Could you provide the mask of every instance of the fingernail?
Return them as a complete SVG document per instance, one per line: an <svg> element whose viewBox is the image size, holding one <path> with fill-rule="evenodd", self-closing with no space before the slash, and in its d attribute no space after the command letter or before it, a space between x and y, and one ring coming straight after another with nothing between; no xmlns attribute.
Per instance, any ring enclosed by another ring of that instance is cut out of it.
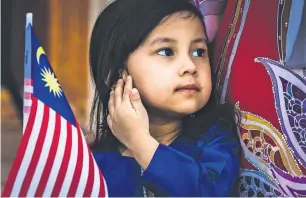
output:
<svg viewBox="0 0 306 198"><path fill-rule="evenodd" d="M127 76L127 81L130 81L131 80L131 76Z"/></svg>
<svg viewBox="0 0 306 198"><path fill-rule="evenodd" d="M117 84L120 84L122 81L120 78L117 82Z"/></svg>
<svg viewBox="0 0 306 198"><path fill-rule="evenodd" d="M131 90L133 95L136 96L138 94L138 90L135 88L134 88Z"/></svg>

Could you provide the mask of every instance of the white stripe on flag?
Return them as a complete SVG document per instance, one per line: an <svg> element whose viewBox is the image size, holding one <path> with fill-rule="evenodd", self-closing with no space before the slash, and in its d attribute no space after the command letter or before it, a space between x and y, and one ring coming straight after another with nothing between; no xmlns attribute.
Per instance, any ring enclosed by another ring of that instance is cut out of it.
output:
<svg viewBox="0 0 306 198"><path fill-rule="evenodd" d="M51 194L53 190L60 168L61 165L63 160L64 155L65 147L67 136L67 121L63 118L61 116L60 127L61 128L58 146L57 150L52 167L48 181L44 192L43 197L51 197Z"/></svg>
<svg viewBox="0 0 306 198"><path fill-rule="evenodd" d="M71 184L74 173L76 166L77 159L78 153L78 137L77 130L73 125L72 128L72 135L71 133L72 138L72 142L70 158L68 165L68 170L64 179L62 187L60 192L59 197L67 197Z"/></svg>
<svg viewBox="0 0 306 198"><path fill-rule="evenodd" d="M24 88L24 92L27 93L25 92L33 93L33 86L29 85L25 85Z"/></svg>
<svg viewBox="0 0 306 198"><path fill-rule="evenodd" d="M24 106L31 106L32 104L32 100L30 99L24 99Z"/></svg>
<svg viewBox="0 0 306 198"><path fill-rule="evenodd" d="M43 145L39 160L38 161L37 167L34 174L32 181L28 190L27 196L32 197L34 197L36 190L39 184L40 178L41 180L42 173L46 164L47 158L50 151L51 144L54 137L56 115L56 114L50 107L49 112L49 114L48 125L45 140L43 143ZM29 194L32 193L34 194Z"/></svg>
<svg viewBox="0 0 306 198"><path fill-rule="evenodd" d="M91 197L98 197L99 195L99 193L101 186L99 172L99 170L93 156L91 152L90 152L94 162L94 181L92 189Z"/></svg>
<svg viewBox="0 0 306 198"><path fill-rule="evenodd" d="M28 120L29 120L29 117L30 111L28 112L24 112L23 117L23 132L22 130L23 134L24 134Z"/></svg>
<svg viewBox="0 0 306 198"><path fill-rule="evenodd" d="M83 162L82 171L80 177L79 184L77 189L76 194L75 196L79 196L81 197L83 196L86 185L88 179L94 179L92 178L88 178L89 170L89 160L87 144L84 139L84 137L82 132L80 129L82 142L83 150Z"/></svg>
<svg viewBox="0 0 306 198"><path fill-rule="evenodd" d="M24 157L23 158L13 187L11 196L14 197L18 197L20 190L21 187L28 169L30 162L32 158L35 146L34 142L37 142L39 132L40 132L41 127L43 118L44 104L38 100L36 115L33 127L25 153Z"/></svg>

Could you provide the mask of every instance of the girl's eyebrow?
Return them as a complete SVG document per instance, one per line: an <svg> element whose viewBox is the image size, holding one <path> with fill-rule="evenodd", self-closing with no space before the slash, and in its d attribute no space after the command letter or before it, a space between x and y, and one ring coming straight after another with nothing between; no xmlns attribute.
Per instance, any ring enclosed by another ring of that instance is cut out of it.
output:
<svg viewBox="0 0 306 198"><path fill-rule="evenodd" d="M158 37L154 39L150 44L151 45L153 45L163 43L174 43L178 42L174 39L165 37Z"/></svg>
<svg viewBox="0 0 306 198"><path fill-rule="evenodd" d="M177 40L171 38L163 37L158 37L154 39L150 44L151 45L159 44L164 43L177 43ZM205 37L201 37L197 38L191 41L193 43L200 43L202 42L206 44L208 43L208 39Z"/></svg>
<svg viewBox="0 0 306 198"><path fill-rule="evenodd" d="M201 43L202 42L206 44L208 43L208 39L205 37L199 37L201 38L197 38L193 40L192 39L192 43Z"/></svg>

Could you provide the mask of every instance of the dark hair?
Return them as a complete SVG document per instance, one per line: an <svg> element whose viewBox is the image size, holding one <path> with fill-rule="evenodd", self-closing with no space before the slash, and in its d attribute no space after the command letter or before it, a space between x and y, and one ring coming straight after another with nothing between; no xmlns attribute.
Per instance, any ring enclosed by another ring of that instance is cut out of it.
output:
<svg viewBox="0 0 306 198"><path fill-rule="evenodd" d="M202 19L201 13L192 3L187 0L116 0L105 8L99 15L95 23L92 33L90 43L90 63L91 73L95 86L95 90L92 108L90 118L92 132L96 132L95 141L91 147L96 150L107 150L109 147L116 148L121 144L111 133L106 120L108 113L108 101L112 85L120 78L126 62L130 54L138 48L146 39L150 33L164 18L172 15L175 13L185 11L189 13L188 18L193 17L198 17ZM183 131L182 135L186 135L196 138L204 131L208 129L219 120L223 122L223 126L235 131L236 132L234 117L234 110L232 105L223 104L219 104L218 94L213 91L207 104L199 111L192 116L185 116L183 119ZM216 83L216 76L211 68L213 87ZM184 129L193 127L188 134L184 134ZM216 90L214 86L212 90ZM203 27L205 30L204 22Z"/></svg>

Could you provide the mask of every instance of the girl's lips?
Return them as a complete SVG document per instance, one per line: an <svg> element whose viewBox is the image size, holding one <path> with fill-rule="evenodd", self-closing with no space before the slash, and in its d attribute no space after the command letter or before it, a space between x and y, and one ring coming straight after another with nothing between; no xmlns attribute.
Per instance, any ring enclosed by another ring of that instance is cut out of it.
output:
<svg viewBox="0 0 306 198"><path fill-rule="evenodd" d="M177 92L189 95L191 94L195 94L195 93L199 92L200 89L199 88L196 84L188 84L186 85L180 86L175 89L175 92Z"/></svg>
<svg viewBox="0 0 306 198"><path fill-rule="evenodd" d="M195 84L186 84L188 85L179 86L174 90L176 91L190 91L197 92L201 89Z"/></svg>
<svg viewBox="0 0 306 198"><path fill-rule="evenodd" d="M194 89L179 89L175 91L177 92L187 94L193 94L198 92L198 90Z"/></svg>

